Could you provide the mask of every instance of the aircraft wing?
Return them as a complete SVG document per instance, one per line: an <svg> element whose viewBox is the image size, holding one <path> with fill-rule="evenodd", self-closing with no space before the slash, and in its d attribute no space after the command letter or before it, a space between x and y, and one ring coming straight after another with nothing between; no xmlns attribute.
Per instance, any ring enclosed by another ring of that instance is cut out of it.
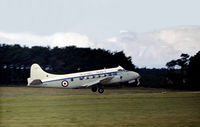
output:
<svg viewBox="0 0 200 127"><path fill-rule="evenodd" d="M87 83L81 86L84 87L89 87L94 85L103 83L108 81L112 79L114 77L104 77L106 78L96 80L92 82Z"/></svg>

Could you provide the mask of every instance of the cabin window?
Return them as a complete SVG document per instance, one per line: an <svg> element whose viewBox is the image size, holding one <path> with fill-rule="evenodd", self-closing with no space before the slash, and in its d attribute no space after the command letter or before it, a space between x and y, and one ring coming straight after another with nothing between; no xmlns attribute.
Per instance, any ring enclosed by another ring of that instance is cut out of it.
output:
<svg viewBox="0 0 200 127"><path fill-rule="evenodd" d="M95 78L93 77L95 76L91 75L87 77L89 78L87 79L90 79Z"/></svg>
<svg viewBox="0 0 200 127"><path fill-rule="evenodd" d="M109 72L108 76L112 76L111 72L110 74Z"/></svg>
<svg viewBox="0 0 200 127"><path fill-rule="evenodd" d="M83 78L88 79L89 79L89 76Z"/></svg>
<svg viewBox="0 0 200 127"><path fill-rule="evenodd" d="M83 77L78 78L81 80L82 80L85 78Z"/></svg>

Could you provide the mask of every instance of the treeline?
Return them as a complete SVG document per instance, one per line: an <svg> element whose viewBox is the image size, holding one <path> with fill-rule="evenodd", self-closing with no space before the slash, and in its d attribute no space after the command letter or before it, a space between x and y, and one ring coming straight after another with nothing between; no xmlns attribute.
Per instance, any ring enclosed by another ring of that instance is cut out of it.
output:
<svg viewBox="0 0 200 127"><path fill-rule="evenodd" d="M52 48L48 47L35 46L30 48L28 47L22 47L19 45L11 45L1 44L0 47L0 84L7 85L25 85L30 74L30 67L33 63L37 63L46 71L51 73L60 74L78 72L99 69L121 66L128 70L134 70L135 68L131 61L131 57L126 57L123 51L117 52L111 52L107 50L102 49L80 48L73 46L61 48L56 47Z"/></svg>
<svg viewBox="0 0 200 127"><path fill-rule="evenodd" d="M176 60L173 60L167 63L166 66L168 67L169 71L167 78L168 78L169 84L171 84L171 86L180 89L185 89L196 90L200 90L200 73L199 75L200 69L200 51L195 55L190 57L188 54L181 54L180 58Z"/></svg>
<svg viewBox="0 0 200 127"><path fill-rule="evenodd" d="M110 52L109 50L99 49L84 48L80 48L73 46L61 48L56 47L52 48L48 47L35 46L30 48L28 47L22 47L19 45L10 45L0 44L0 85L27 85L27 79L30 75L30 67L33 63L37 63L46 71L50 73L60 74L78 72L94 70L98 69L114 67L121 66L128 70L132 70L138 72L142 77L140 80L140 86L144 87L163 88L190 90L200 90L200 84L199 86L200 78L200 51L195 55L190 57L188 54L182 54L179 59L169 61L166 65L167 68L158 69L140 68L136 68L134 64L132 64L132 60L130 56L128 58L123 51L117 52ZM128 86L132 86L134 85L122 84Z"/></svg>
<svg viewBox="0 0 200 127"><path fill-rule="evenodd" d="M188 54L181 54L180 58L175 60L172 60L170 61L166 64L167 68L157 69L151 69L145 68L135 69L142 75L141 82L141 86L145 87L162 88L178 89L183 90L200 90L200 65L200 51L195 55L190 57Z"/></svg>
<svg viewBox="0 0 200 127"><path fill-rule="evenodd" d="M137 67L136 71L143 77L140 80L140 86L144 87L157 88L171 88L168 83L167 78L167 77L169 70L165 68L158 69L154 68L153 69L145 68L140 68L138 69Z"/></svg>

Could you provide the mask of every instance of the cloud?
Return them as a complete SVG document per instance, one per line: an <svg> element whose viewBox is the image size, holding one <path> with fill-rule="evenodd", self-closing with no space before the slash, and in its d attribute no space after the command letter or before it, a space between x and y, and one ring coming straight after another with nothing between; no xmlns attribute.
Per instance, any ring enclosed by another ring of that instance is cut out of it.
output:
<svg viewBox="0 0 200 127"><path fill-rule="evenodd" d="M175 50L179 52L186 52L190 54L194 54L195 53L199 50L200 50L200 27L179 27L172 29L162 30L153 34L157 34L154 38L164 42L168 45L172 47Z"/></svg>
<svg viewBox="0 0 200 127"><path fill-rule="evenodd" d="M22 45L31 46L39 45L40 46L47 46L54 47L56 46L61 47L74 45L80 47L91 47L92 45L92 43L86 35L82 35L78 33L57 33L50 35L40 36L42 35L37 35L26 33L10 33L0 32L0 43L12 44L16 44L18 43Z"/></svg>
<svg viewBox="0 0 200 127"><path fill-rule="evenodd" d="M183 53L187 53L191 55L193 55L197 53L200 49L200 27L189 26L187 27L178 27L160 30L147 33L145 33L139 34L123 30L124 31L120 31L120 34L114 37L108 38L101 42L103 43L97 43L98 47L109 49L112 51L116 51L122 50L128 55L132 56L133 62L136 65L140 67L165 67L165 64L169 61L173 59L178 59L182 52Z"/></svg>
<svg viewBox="0 0 200 127"><path fill-rule="evenodd" d="M115 37L113 37L106 40L109 42L116 42L117 40L117 38Z"/></svg>
<svg viewBox="0 0 200 127"><path fill-rule="evenodd" d="M43 35L45 36L31 34L27 33L10 33L0 32L0 43L13 44L17 44L29 46L34 46L34 45L55 47L56 46L61 47L74 45L78 47L102 48L113 51L119 51L123 50L127 56L131 56L134 64L139 67L164 67L167 62L173 59L177 59L183 53L187 53L193 55L197 53L200 49L200 27L196 26L187 26L183 27L177 27L159 30L151 32L145 33L136 33L125 30L121 30L118 35L108 38L97 40L93 40L88 36L77 33L57 33L50 35Z"/></svg>

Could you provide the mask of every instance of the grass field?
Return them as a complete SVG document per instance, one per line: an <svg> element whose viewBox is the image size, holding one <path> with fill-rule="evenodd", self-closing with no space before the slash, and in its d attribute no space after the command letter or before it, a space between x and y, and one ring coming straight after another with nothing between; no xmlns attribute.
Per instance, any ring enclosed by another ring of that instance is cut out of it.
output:
<svg viewBox="0 0 200 127"><path fill-rule="evenodd" d="M72 127L103 127L101 126L110 127L149 127L200 127L200 92L190 92L170 91L162 89L146 89L142 88L132 89L106 89L103 95L91 92L90 89L66 89L44 88L14 87L0 87L0 127Z"/></svg>

